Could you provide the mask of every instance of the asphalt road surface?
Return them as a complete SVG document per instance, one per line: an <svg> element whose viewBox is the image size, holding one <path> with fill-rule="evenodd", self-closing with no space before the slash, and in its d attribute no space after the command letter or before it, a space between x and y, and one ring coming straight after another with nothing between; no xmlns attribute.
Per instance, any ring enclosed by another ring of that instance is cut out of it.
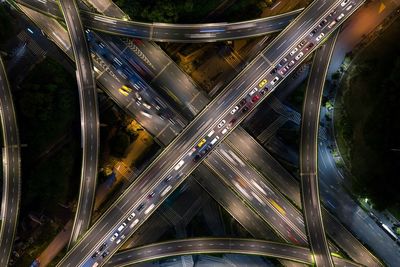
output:
<svg viewBox="0 0 400 267"><path fill-rule="evenodd" d="M15 112L11 92L8 81L6 72L1 57L0 60L0 113L3 138L2 158L3 166L3 183L1 209L0 247L0 266L7 266L13 245L19 211L21 182L20 144Z"/></svg>
<svg viewBox="0 0 400 267"><path fill-rule="evenodd" d="M83 27L80 20L78 9L74 0L61 0L59 2L63 12L72 44L77 70L76 74L79 92L81 120L81 144L83 151L82 161L81 182L78 202L70 243L74 243L82 233L83 233L89 228L93 206L94 199L97 180L99 140L99 120L97 100L96 88L90 54L88 48Z"/></svg>

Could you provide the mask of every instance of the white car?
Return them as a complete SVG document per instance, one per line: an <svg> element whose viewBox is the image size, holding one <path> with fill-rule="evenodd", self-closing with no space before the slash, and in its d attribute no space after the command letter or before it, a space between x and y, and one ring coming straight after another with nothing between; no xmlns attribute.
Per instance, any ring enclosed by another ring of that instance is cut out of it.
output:
<svg viewBox="0 0 400 267"><path fill-rule="evenodd" d="M336 21L335 20L331 22L328 26L329 29L333 27L336 23Z"/></svg>
<svg viewBox="0 0 400 267"><path fill-rule="evenodd" d="M344 16L344 13L341 13L336 19L336 21L340 21Z"/></svg>
<svg viewBox="0 0 400 267"><path fill-rule="evenodd" d="M275 77L271 82L271 85L274 85L279 79L279 77Z"/></svg>
<svg viewBox="0 0 400 267"><path fill-rule="evenodd" d="M218 128L221 128L226 122L227 121L223 120L218 124Z"/></svg>
<svg viewBox="0 0 400 267"><path fill-rule="evenodd" d="M143 106L148 109L151 109L151 107L148 103L144 102L143 101Z"/></svg>
<svg viewBox="0 0 400 267"><path fill-rule="evenodd" d="M342 8L343 7L350 1L348 0L344 0L341 4Z"/></svg>
<svg viewBox="0 0 400 267"><path fill-rule="evenodd" d="M111 243L112 242L117 238L119 234L117 232L115 233L114 234L110 239Z"/></svg>
<svg viewBox="0 0 400 267"><path fill-rule="evenodd" d="M256 91L257 93L258 88L256 86L249 94L249 96L252 96Z"/></svg>
<svg viewBox="0 0 400 267"><path fill-rule="evenodd" d="M300 52L295 58L296 61L300 59L304 54L303 52Z"/></svg>
<svg viewBox="0 0 400 267"><path fill-rule="evenodd" d="M290 56L293 56L298 50L297 46L296 48L295 48L290 52Z"/></svg>
<svg viewBox="0 0 400 267"><path fill-rule="evenodd" d="M176 171L182 167L184 163L184 160L181 160L174 168L175 172Z"/></svg>
<svg viewBox="0 0 400 267"><path fill-rule="evenodd" d="M127 219L129 221L130 221L135 217L135 213L133 213L129 215Z"/></svg>
<svg viewBox="0 0 400 267"><path fill-rule="evenodd" d="M233 114L240 108L237 106L235 106L230 113Z"/></svg>
<svg viewBox="0 0 400 267"><path fill-rule="evenodd" d="M223 129L221 133L224 134L228 131L228 128L225 128L224 131Z"/></svg>
<svg viewBox="0 0 400 267"><path fill-rule="evenodd" d="M350 6L347 6L345 10L348 11L354 6L352 5L348 5Z"/></svg>
<svg viewBox="0 0 400 267"><path fill-rule="evenodd" d="M127 223L122 223L124 224L121 224L117 230L119 231L117 232L120 232L125 228L126 224Z"/></svg>
<svg viewBox="0 0 400 267"><path fill-rule="evenodd" d="M325 34L323 33L321 33L316 39L317 43L318 42L323 38Z"/></svg>

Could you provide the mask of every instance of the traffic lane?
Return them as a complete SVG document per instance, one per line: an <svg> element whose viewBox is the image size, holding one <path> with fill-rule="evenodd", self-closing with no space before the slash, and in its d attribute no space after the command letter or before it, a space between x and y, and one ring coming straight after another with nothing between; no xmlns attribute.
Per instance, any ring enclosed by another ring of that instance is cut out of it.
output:
<svg viewBox="0 0 400 267"><path fill-rule="evenodd" d="M75 1L60 1L60 6L64 15L71 40L77 66L77 70L76 74L77 78L80 95L82 145L83 151L82 166L80 190L77 209L75 216L74 224L71 237L71 242L75 242L79 236L89 227L94 198L97 176L97 166L99 139L99 126L96 89L93 75L90 55L85 38L85 34L80 20L78 10Z"/></svg>
<svg viewBox="0 0 400 267"><path fill-rule="evenodd" d="M234 151L239 154L248 158L248 161L256 164L256 167L261 169L264 175L276 185L280 191L284 193L292 201L297 205L301 207L299 184L286 170L255 140L244 130L239 127L227 138L227 143L236 149ZM324 222L326 226L328 235L354 260L368 266L379 266L379 262L351 233L324 208L322 209ZM330 192L332 196L329 199L335 199L342 200L343 194L342 193L336 194L334 188L328 190L325 188L324 192ZM293 193L287 190L288 187L293 189ZM349 216L341 215L341 218ZM322 185L324 185L323 180L322 178Z"/></svg>
<svg viewBox="0 0 400 267"><path fill-rule="evenodd" d="M321 10L325 11L321 17L323 17L329 13L333 9L340 4L340 1L330 0L322 0L320 1L314 1L306 8L307 12L303 12L282 31L279 35L283 41L281 42L276 42L275 40L262 51L263 56L270 60L277 57L290 47L293 46L293 47L297 45L297 42L293 42L296 40L300 41L300 40L308 35L308 31L299 38L299 33L304 32L308 29L311 30L312 26L314 27L318 25L319 20L315 20L315 14L321 14Z"/></svg>
<svg viewBox="0 0 400 267"><path fill-rule="evenodd" d="M194 239L176 240L168 242L155 244L128 250L117 254L104 266L122 266L165 257L169 256L189 254L212 253L235 253L250 254L269 257L275 257L292 260L307 264L311 263L311 257L308 249L303 247L298 247L282 243L278 243L267 241L258 240L240 239L214 238L203 238L199 239Z"/></svg>
<svg viewBox="0 0 400 267"><path fill-rule="evenodd" d="M14 109L12 97L5 69L1 57L0 60L0 106L1 124L3 135L3 171L4 177L3 181L2 200L1 208L2 220L0 231L0 264L4 265L8 264L9 258L13 245L19 211L20 193L20 177L21 173L20 168L20 146L16 116Z"/></svg>
<svg viewBox="0 0 400 267"><path fill-rule="evenodd" d="M251 193L254 192L239 179L239 175L231 171L231 166L227 166L227 163L215 151L203 162L207 167L211 168L218 177L223 180L225 184L245 201L248 205L252 207L259 216L286 241L294 242L300 242L301 245L306 245L307 243L305 235L287 219L284 215L277 211L277 209L273 207L271 203L264 198Z"/></svg>
<svg viewBox="0 0 400 267"><path fill-rule="evenodd" d="M317 265L326 266L333 266L325 233L320 204L318 184L317 151L317 144L320 107L325 79L331 56L336 40L338 34L338 30L334 37L330 38L324 46L317 50L311 70L309 81L305 95L302 118L301 128L300 165L303 211L305 215L306 227L309 238L310 247L314 254Z"/></svg>
<svg viewBox="0 0 400 267"><path fill-rule="evenodd" d="M254 202L252 203L262 200L262 203L269 205L272 200L285 211L277 211L277 214L282 213L281 215L291 228L296 230L304 242L303 245L307 244L306 240L304 224L301 212L300 212L289 202L285 198L279 191L279 190L268 181L263 178L250 164L246 163L244 158L234 152L229 146L224 143L221 143L218 148L216 148L212 154L216 154L221 160L217 162L224 165L229 168L226 172L230 177L235 177L241 185L246 186L254 197ZM270 206L274 210L278 209L276 207L272 206ZM253 195L254 192L257 195Z"/></svg>
<svg viewBox="0 0 400 267"><path fill-rule="evenodd" d="M226 142L230 146L234 148L235 153L237 153L262 170L263 174L268 174L268 177L275 178L271 181L278 187L280 191L288 197L301 208L301 202L298 184L294 183L284 177L291 176L265 149L250 135L242 128L238 127L227 137Z"/></svg>
<svg viewBox="0 0 400 267"><path fill-rule="evenodd" d="M160 116L158 109L163 109L162 111L165 115L167 112L173 121L183 127L188 123L179 113L175 111L176 107L171 106L168 102L164 101L159 95L159 93L150 86L139 75L135 70L136 63L130 60L133 53L131 54L123 54L131 50L118 38L110 38L106 36L101 36L93 32L89 31L90 41L92 51L107 64L109 69L115 70L114 73L118 73L120 78L124 74L124 78L120 79L127 84L133 84L135 86L134 93L129 94L132 97L137 94L137 97L141 97L140 102L143 102L142 109L147 113L153 114L156 116ZM144 110L144 102L146 102L151 107ZM114 63L118 61L118 65ZM157 99L159 103L154 100Z"/></svg>
<svg viewBox="0 0 400 267"><path fill-rule="evenodd" d="M131 21L127 21L97 14L86 11L82 11L82 20L85 26L90 28L108 33L137 38L159 41L199 42L210 41L212 42L231 39L240 39L248 37L254 37L281 30L283 28L300 13L302 9L300 9L276 16L258 19L251 21L246 21L234 23L213 23L185 25L157 23L143 23ZM56 18L63 18L55 1L16 0L19 3L28 6L37 10L41 10Z"/></svg>
<svg viewBox="0 0 400 267"><path fill-rule="evenodd" d="M244 130L239 127L226 139L230 146L232 141L234 147L236 146L235 152L243 156L244 154L249 160L249 162L255 163L257 168L260 168L265 176L276 185L281 192L285 193L286 196L297 205L301 207L299 184L286 170L255 140ZM328 235L354 260L368 266L380 266L378 261L351 233L324 208L323 207L322 213ZM333 195L329 198L341 200L344 193L335 194L335 190L329 188L329 190L326 189L322 192L329 192ZM294 188L294 192L292 193L286 191L287 187ZM341 215L340 218L347 217L349 215ZM282 180L286 183L281 183ZM357 225L361 225L359 222Z"/></svg>
<svg viewBox="0 0 400 267"><path fill-rule="evenodd" d="M203 164L200 164L198 168L193 173L193 177L224 209L228 211L233 218L240 224L254 237L274 241L280 241L271 228L267 226L259 216L253 212L227 187L223 183L212 171Z"/></svg>
<svg viewBox="0 0 400 267"><path fill-rule="evenodd" d="M213 119L210 115L211 112L204 112L203 117L206 117L202 120L196 120L192 122L192 126L194 126L183 132L182 137L183 142L175 146L169 146L154 165L149 172L143 175L144 179L140 179L145 182L149 186L146 188L154 188L153 184L158 184L159 182L164 177L163 175L161 179L157 180L159 174L165 173L167 169L173 164L170 163L179 161L175 158L168 156L168 148L173 149L174 153L173 155L180 155L187 151L187 144L192 144L190 147L194 146L194 141L199 137L195 136L202 132ZM127 203L132 200L130 207L139 203L139 201L133 203L133 197L137 196L141 196L138 192L134 192L131 194L125 194L116 202L121 203ZM113 218L109 220L106 224L97 227L103 228L108 224L113 225L117 225L119 220L113 216ZM90 254L90 250L86 251L87 245L89 244L83 244L86 255ZM226 109L224 105L219 105L219 109L223 110ZM84 241L89 240L87 241L91 242L95 240L95 238L89 238ZM96 230L96 236L98 236L100 232ZM151 183L147 183L147 180L152 181ZM99 224L103 220L99 219ZM103 231L102 234L107 233L106 231ZM148 193L150 190L144 190ZM241 90L239 94L243 94ZM132 191L136 191L134 187ZM176 141L177 139L173 140Z"/></svg>
<svg viewBox="0 0 400 267"><path fill-rule="evenodd" d="M223 104L227 105L226 101L221 101L222 99L221 95L225 98L235 97L231 95L237 94L236 98L234 100L238 100L245 95L240 89L240 93L242 94L238 94L238 90L236 86L236 90L232 90L231 94L228 95L230 96L226 96L226 94L222 94L218 97L213 102L211 110L215 112L216 109L218 111L219 107ZM190 125L192 126L197 125L195 124L199 122L198 118L204 118L206 126L210 120L208 116L210 112L207 113L207 109L209 111L207 108L203 114L202 112L202 116L196 118L194 122ZM246 70L254 70L253 66L255 62L259 60L263 61L263 57L259 57L251 63L249 65L247 69ZM195 134L196 138L199 138L199 136L205 134L205 131L196 131L195 133L191 133L193 138L193 134ZM199 129L196 127L189 127L189 130L183 132L181 137L185 137L185 133L189 133L194 129ZM243 74L248 72L244 71L241 76L245 81L248 81L247 77L251 77L251 75L245 75ZM225 110L227 111L223 113L219 112L218 114L222 114L223 115L218 117L221 118L226 115L227 115L228 110L224 109L221 110ZM63 259L65 260L73 254L72 252L67 255L67 257ZM236 83L237 83L237 81L241 79L234 79L236 80L231 83L231 85ZM231 108L234 106L229 102L228 103L229 108ZM195 142L190 142L190 147L193 147L194 143ZM185 140L185 138L178 138L174 140ZM252 86L257 83L251 82L253 83L250 83ZM256 68L256 70L261 67L258 65ZM179 159L178 159L173 163L177 163ZM212 127L209 127L205 129L209 129ZM161 160L162 157L157 158ZM194 139L187 139L190 140L196 140ZM173 147L174 146L169 146L169 148ZM214 106L218 106L215 109ZM192 170L194 167L196 166L192 166ZM226 90L224 90L226 93L227 88ZM231 100L228 99L228 101L231 101ZM129 192L129 189L126 191ZM216 122L215 124L212 126L215 126ZM253 72L249 71L251 73ZM188 150L185 151L188 152ZM242 77L245 76L244 78ZM248 88L251 86L247 87ZM211 106L210 104L209 107Z"/></svg>

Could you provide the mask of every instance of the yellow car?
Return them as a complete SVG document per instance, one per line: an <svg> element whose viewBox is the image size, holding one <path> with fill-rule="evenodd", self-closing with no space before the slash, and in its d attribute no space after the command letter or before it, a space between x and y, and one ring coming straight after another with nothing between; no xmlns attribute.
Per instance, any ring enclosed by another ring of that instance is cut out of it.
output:
<svg viewBox="0 0 400 267"><path fill-rule="evenodd" d="M198 144L197 146L200 148L203 146L206 141L207 140L203 138Z"/></svg>
<svg viewBox="0 0 400 267"><path fill-rule="evenodd" d="M132 89L124 85L119 89L119 91L120 93L126 96L130 95L129 94L132 90Z"/></svg>
<svg viewBox="0 0 400 267"><path fill-rule="evenodd" d="M259 84L260 89L261 88L268 82L267 79L263 79Z"/></svg>

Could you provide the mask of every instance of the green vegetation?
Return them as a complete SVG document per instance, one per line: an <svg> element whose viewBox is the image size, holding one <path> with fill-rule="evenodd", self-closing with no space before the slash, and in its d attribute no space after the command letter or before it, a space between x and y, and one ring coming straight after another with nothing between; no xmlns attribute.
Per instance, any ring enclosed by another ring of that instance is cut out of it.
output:
<svg viewBox="0 0 400 267"><path fill-rule="evenodd" d="M398 77L400 70L400 44L395 36L400 36L400 20L397 21L356 57L342 83L342 95L335 109L335 124L337 139L342 156L351 170L353 177L353 190L357 195L370 198L377 208L381 209L389 207L400 210L400 194L398 194L400 183L398 172L398 162L400 162L400 133L400 121L397 115L400 101L400 89Z"/></svg>
<svg viewBox="0 0 400 267"><path fill-rule="evenodd" d="M76 191L79 176L80 160L76 155L80 153L79 148L79 134L70 129L79 121L78 110L78 96L75 79L52 59L46 59L35 67L21 85L21 89L15 95L16 100L17 118L20 130L21 143L28 145L22 151L22 168L24 179L22 185L23 196L22 203L23 210L29 212L30 210L52 212L56 209L58 203L66 203ZM75 138L70 137L75 133Z"/></svg>
<svg viewBox="0 0 400 267"><path fill-rule="evenodd" d="M171 23L178 22L183 22L190 23L197 22L205 17L209 13L215 9L223 0L114 0L114 2L130 16L133 20L148 22L167 22Z"/></svg>

